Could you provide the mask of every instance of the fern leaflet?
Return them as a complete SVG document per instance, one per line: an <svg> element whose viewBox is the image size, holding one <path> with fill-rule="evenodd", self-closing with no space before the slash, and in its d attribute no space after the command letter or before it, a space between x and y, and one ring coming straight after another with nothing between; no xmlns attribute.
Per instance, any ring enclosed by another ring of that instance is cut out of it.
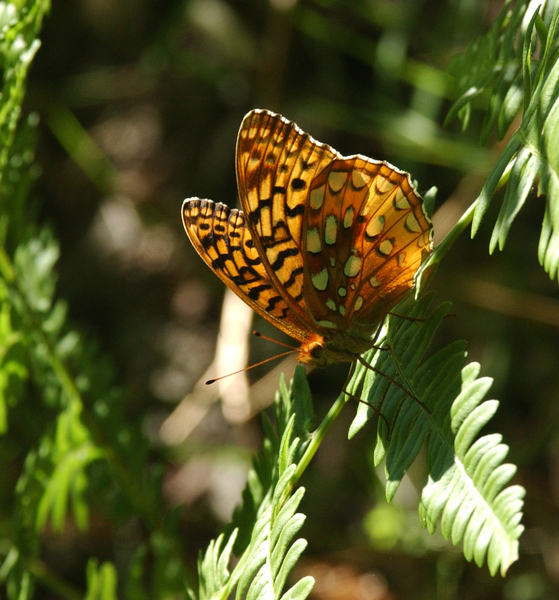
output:
<svg viewBox="0 0 559 600"><path fill-rule="evenodd" d="M522 121L511 137L489 175L476 202L472 228L472 237L476 233L494 194L501 185L508 181L507 188L490 243L490 252L504 247L512 223L525 202L531 189L537 185L539 194L546 194L546 208L538 250L539 261L553 280L559 273L559 89L559 39L557 35L559 11L553 2L544 2L539 7L528 1L518 2L513 10L508 0L488 34L472 43L464 54L452 65L460 95L447 116L447 122L458 115L467 126L473 100L487 90L491 93L489 105L481 135L484 144L496 125L499 139L504 137L518 112L523 108Z"/></svg>
<svg viewBox="0 0 559 600"><path fill-rule="evenodd" d="M235 513L234 522L237 526L232 532L223 534L211 544L199 562L200 589L198 599L203 600L229 597L234 592L236 599L305 600L312 588L315 580L306 576L282 594L289 573L306 547L306 541L302 539L293 540L305 521L304 515L296 512L305 491L302 487L292 494L293 483L297 462L306 447L305 439L313 422L311 400L303 369L298 366L289 392L282 377L275 402L277 434L269 421L265 420L266 438L264 444L265 452L260 453L255 459L243 497L243 506ZM236 544L238 536L245 541L240 545L243 551L232 573L227 568L233 548ZM294 435L297 430L303 439Z"/></svg>
<svg viewBox="0 0 559 600"><path fill-rule="evenodd" d="M432 533L440 519L442 534L455 544L464 539L464 557L481 565L487 555L489 570L493 575L499 568L503 574L518 557L518 539L523 530L520 520L524 490L519 486L505 487L517 470L514 466L502 463L508 449L495 434L474 439L493 415L499 404L495 401L482 401L492 382L487 378L478 379L479 365L473 363L464 367L466 355L464 342L455 342L440 350L422 363L422 357L434 332L450 308L443 304L425 317L433 294L422 297L412 308L405 319L405 304L398 306L399 315L389 316L384 339L378 343L385 347L371 353L367 359L373 367L391 379L361 367L356 374L354 386L363 378L363 396L372 406L361 404L350 430L351 437L379 410L392 430L388 442L385 421L379 419L375 458L377 466L385 458L387 500L392 500L404 475L423 445L427 443L427 463L428 479L422 493L419 507L421 522Z"/></svg>

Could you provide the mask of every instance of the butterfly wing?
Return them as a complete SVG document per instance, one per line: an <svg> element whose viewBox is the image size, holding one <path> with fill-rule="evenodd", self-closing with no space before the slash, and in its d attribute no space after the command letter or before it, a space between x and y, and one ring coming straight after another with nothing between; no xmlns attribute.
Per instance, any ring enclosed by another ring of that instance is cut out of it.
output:
<svg viewBox="0 0 559 600"><path fill-rule="evenodd" d="M356 292L356 298L347 317L350 324L358 321L377 322L389 312L414 285L416 273L423 261L432 253L432 224L425 210L423 201L413 188L408 174L384 163L374 179L362 212L366 219L354 233L354 238L362 243L361 251L363 256L363 276ZM359 297L364 299L362 313L357 308L360 302Z"/></svg>
<svg viewBox="0 0 559 600"><path fill-rule="evenodd" d="M183 223L187 234L198 253L219 278L255 311L279 329L301 342L308 340L308 334L282 297L278 294L264 267L251 233L246 224L245 216L242 212L222 204L203 199L191 198L184 201L182 209Z"/></svg>
<svg viewBox="0 0 559 600"><path fill-rule="evenodd" d="M253 110L244 119L237 139L237 177L243 212L207 200L189 199L183 203L183 219L186 231L199 254L221 279L254 310L281 330L303 343L303 361L313 340L331 341L329 361L350 359L370 343L370 335L380 321L413 285L416 271L431 250L431 224L424 210L423 201L413 188L408 175L383 161L375 161L359 155L343 157L329 146L318 142L281 116L264 110Z"/></svg>
<svg viewBox="0 0 559 600"><path fill-rule="evenodd" d="M310 203L303 232L305 262L307 266L306 285L308 305L315 307L313 318L331 330L344 330L369 335L379 322L413 285L415 273L431 249L431 224L424 211L422 199L414 190L407 174L383 161L376 161L358 155L334 160L312 183L310 195L321 200Z"/></svg>
<svg viewBox="0 0 559 600"><path fill-rule="evenodd" d="M267 273L286 303L307 327L327 337L363 330L366 338L378 323L412 286L416 270L430 251L431 224L423 209L423 202L415 192L407 174L382 161L375 161L359 155L344 157L329 146L319 142L279 115L256 109L245 116L239 134L237 148L237 176L242 205L247 215L248 224Z"/></svg>
<svg viewBox="0 0 559 600"><path fill-rule="evenodd" d="M305 283L305 265L303 233L308 206L312 202L311 187L313 180L335 159L342 156L330 147L317 141L280 115L263 110L254 110L247 114L242 123L237 142L237 177L242 206L247 216L248 226L270 279L284 300L307 329L321 332L321 326L313 317L313 306L309 307Z"/></svg>

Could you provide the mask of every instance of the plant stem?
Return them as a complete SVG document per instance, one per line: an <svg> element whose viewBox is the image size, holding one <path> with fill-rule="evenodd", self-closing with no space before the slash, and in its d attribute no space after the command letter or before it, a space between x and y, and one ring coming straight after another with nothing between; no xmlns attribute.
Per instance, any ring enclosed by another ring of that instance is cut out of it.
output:
<svg viewBox="0 0 559 600"><path fill-rule="evenodd" d="M468 226L471 224L479 198L479 195L463 214L452 229L438 246L437 245L432 254L423 266L423 271L430 274L439 263L443 257L453 244ZM510 172L514 161L510 161L503 173L495 189L495 192L505 185L509 178Z"/></svg>
<svg viewBox="0 0 559 600"><path fill-rule="evenodd" d="M300 478L314 456L327 432L348 400L346 394L342 392L330 409L320 425L315 431L312 439L298 465L291 482L290 489L292 489Z"/></svg>

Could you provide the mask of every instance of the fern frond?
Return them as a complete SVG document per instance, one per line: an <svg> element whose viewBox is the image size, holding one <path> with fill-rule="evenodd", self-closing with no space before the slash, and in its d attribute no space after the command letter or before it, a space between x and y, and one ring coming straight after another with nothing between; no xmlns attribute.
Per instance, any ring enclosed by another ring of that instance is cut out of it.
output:
<svg viewBox="0 0 559 600"><path fill-rule="evenodd" d="M294 434L298 430L304 438L309 436L309 428L314 421L310 395L303 368L297 367L290 391L286 386L282 376L275 403L277 434L269 421L265 419L266 438L264 445L265 450L254 459L253 465L243 497L243 506L236 512L233 522L238 527L230 533L226 533L210 544L199 564L200 587L199 600L214 598L228 598L234 592L237 599L304 600L311 591L314 581L311 577L305 577L282 594L289 573L306 547L306 541L302 539L293 540L306 519L297 510L304 493L303 487L292 493L293 481L297 465L306 445ZM227 568L238 534L248 541L242 545L243 550L232 573Z"/></svg>
<svg viewBox="0 0 559 600"><path fill-rule="evenodd" d="M492 382L487 378L478 379L479 367L476 363L465 366L465 342L455 342L440 350L422 363L422 357L434 332L449 309L449 305L441 305L426 316L433 294L424 295L406 314L406 302L397 308L398 314L408 315L412 320L393 315L389 317L384 338L378 342L387 349L373 351L366 359L378 373L360 367L352 384L353 390L363 378L362 397L386 418L391 430L389 442L384 419L379 421L374 458L377 465L385 458L386 498L391 501L404 475L423 445L427 443L427 464L428 480L422 492L419 510L422 524L432 533L440 519L442 535L456 544L464 539L464 556L481 566L486 556L490 572L494 574L499 568L503 574L518 557L518 540L523 530L520 520L524 490L518 486L505 487L515 473L515 466L502 463L508 450L499 437L490 435L474 440L498 408L497 401L482 401ZM350 430L351 437L376 413L371 407L361 404Z"/></svg>
<svg viewBox="0 0 559 600"><path fill-rule="evenodd" d="M216 597L223 588L226 587L230 579L230 574L228 570L228 564L230 560L232 549L238 532L234 530L227 543L222 549L225 535L221 534L216 540L212 540L208 546L204 555L200 557L198 562L199 584L199 600L203 600Z"/></svg>
<svg viewBox="0 0 559 600"><path fill-rule="evenodd" d="M249 470L247 484L243 492L242 505L235 510L231 524L225 530L226 538L236 528L238 532L234 550L238 556L245 550L249 543L251 529L257 517L257 513L269 490L279 476L292 461L298 462L309 442L311 429L314 425L314 417L311 393L303 369L297 366L290 388L286 385L283 375L280 377L279 388L274 401L275 425L271 422L266 413L261 414L265 435L263 443L263 451L257 453L252 462L252 468ZM288 428L294 431L300 442L294 448L297 454L289 460L287 454L290 447L290 440L286 433Z"/></svg>
<svg viewBox="0 0 559 600"><path fill-rule="evenodd" d="M104 361L100 361L93 345L84 350L81 336L69 328L66 317L66 306L61 300L55 301L56 278L54 268L58 255L58 247L48 230L42 230L40 234L17 246L12 264L4 249L0 248L1 268L13 313L17 316L26 344L27 360L35 389L46 405L59 411L54 429L50 428L41 436L39 450L30 452L18 484L18 494L22 511L13 518L17 523L16 543L23 556L32 557L38 554L40 534L49 519L55 531L62 530L70 512L79 530L87 529L89 511L86 492L91 491L91 466L96 465L98 492L105 494L110 508L139 515L153 532L162 527L158 505L159 475L146 470L147 439L141 437L141 432L130 427L121 413L123 393L112 384L112 373ZM181 554L176 545L170 552L163 546L154 546L152 555L157 561L163 556L175 558ZM162 576L160 586L165 592L178 586L175 582L168 582ZM188 578L181 570L182 588ZM89 395L90 403L84 401L84 391ZM141 490L139 482L147 488ZM25 572L18 577L21 582Z"/></svg>
<svg viewBox="0 0 559 600"><path fill-rule="evenodd" d="M472 225L472 237L476 233L496 190L508 180L506 192L490 241L490 254L497 248L503 249L512 224L534 186L538 185L538 194L546 194L546 208L538 250L539 262L553 280L559 273L559 124L559 56L558 29L559 11L553 3L544 2L539 6L527 1L517 2L512 11L508 1L488 34L472 43L464 54L453 65L460 96L447 115L447 122L460 115L465 126L472 106L472 101L486 91L490 91L490 100L481 134L482 143L486 142L496 125L499 139L503 138L519 111L523 109L522 121L511 137L488 177L477 200ZM539 42L539 56L535 54ZM519 33L520 42L515 39Z"/></svg>
<svg viewBox="0 0 559 600"><path fill-rule="evenodd" d="M260 508L249 546L237 565L231 577L231 585L236 587L236 599L247 598L268 598L280 599L287 575L306 546L306 541L301 539L292 543L295 535L303 525L304 516L295 512L304 494L304 489L300 487L291 498L282 505L282 501L288 492L296 467L292 463L285 472ZM305 594L298 597L305 598L312 588L312 580L307 578L310 584Z"/></svg>
<svg viewBox="0 0 559 600"><path fill-rule="evenodd" d="M115 566L110 562L104 562L99 567L97 559L91 557L88 562L86 570L87 582L87 592L84 600L116 600L117 596L117 576Z"/></svg>
<svg viewBox="0 0 559 600"><path fill-rule="evenodd" d="M449 72L454 78L457 99L446 116L445 125L457 117L462 121L464 131L468 125L474 101L482 105L485 99L487 112L483 127L482 140L486 141L489 134L499 120L503 121L499 133L503 135L507 131L502 129L508 118L509 125L514 115L510 117L514 105L518 103L517 94L509 90L517 90L519 82L522 90L522 83L519 78L522 74L522 45L518 46L517 41L518 32L522 27L530 2L526 0L519 0L512 9L512 0L506 0L500 12L487 33L472 41L463 53L454 57L449 66ZM489 90L491 95L485 94Z"/></svg>
<svg viewBox="0 0 559 600"><path fill-rule="evenodd" d="M23 3L19 4L4 2L0 2L0 26L2 30L2 35L0 41L0 64L2 68L2 80L0 94L0 185L4 183L11 148L15 138L19 119L21 115L21 106L24 96L27 73L33 59L40 45L37 36L41 26L44 14L50 9L50 2L46 0L38 0L27 6Z"/></svg>
<svg viewBox="0 0 559 600"><path fill-rule="evenodd" d="M86 470L91 463L100 458L104 457L104 452L91 441L89 433L80 420L80 406L75 402L71 402L66 409L58 417L55 436L53 441L51 455L53 470L45 486L45 490L37 509L37 520L36 525L38 529L42 531L50 515L54 530L58 532L62 530L66 517L68 502L71 501L73 518L79 530L86 530L88 523L88 508L83 496L87 488L87 479Z"/></svg>
<svg viewBox="0 0 559 600"><path fill-rule="evenodd" d="M0 435L6 433L8 426L8 406L16 401L22 390L22 385L28 376L28 371L22 359L23 341L21 333L12 329L10 304L7 300L7 289L0 280Z"/></svg>

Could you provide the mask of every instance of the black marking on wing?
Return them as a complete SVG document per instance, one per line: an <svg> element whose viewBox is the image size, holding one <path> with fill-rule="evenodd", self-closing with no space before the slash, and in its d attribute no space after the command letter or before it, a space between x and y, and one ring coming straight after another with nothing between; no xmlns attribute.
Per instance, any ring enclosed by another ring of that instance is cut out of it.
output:
<svg viewBox="0 0 559 600"><path fill-rule="evenodd" d="M303 273L304 272L304 268L302 267L298 267L300 268L293 269L290 276L288 280L283 283L283 284L285 288L289 288L293 285L295 284L297 276Z"/></svg>
<svg viewBox="0 0 559 600"><path fill-rule="evenodd" d="M291 187L294 191L298 191L303 189L305 188L307 184L306 183L303 179L299 178L294 178L291 182Z"/></svg>
<svg viewBox="0 0 559 600"><path fill-rule="evenodd" d="M252 287L248 293L249 298L250 298L256 301L258 299L262 292L272 289L272 285L268 283L264 284L262 284L258 286Z"/></svg>
<svg viewBox="0 0 559 600"><path fill-rule="evenodd" d="M261 199L259 200L257 208L249 214L249 219L254 225L258 225L261 217L261 213L264 208L268 208L271 209L273 204L271 197L266 199Z"/></svg>
<svg viewBox="0 0 559 600"><path fill-rule="evenodd" d="M285 261L288 257L295 256L299 254L298 248L288 248L279 252L276 258L273 263L270 263L270 267L275 271L277 271L282 268Z"/></svg>
<svg viewBox="0 0 559 600"><path fill-rule="evenodd" d="M295 207L291 208L290 207L286 205L285 208L285 212L288 217L292 218L298 215L300 215L304 214L305 208L306 207L302 204L297 204Z"/></svg>
<svg viewBox="0 0 559 600"><path fill-rule="evenodd" d="M277 289L263 263L262 257L258 253L244 214L240 211L207 200L192 199L185 201L183 207L183 219L187 233L201 256L220 278L227 285L259 314L270 321L280 329L302 342L308 340L308 330L303 326L285 298ZM274 263L276 268L280 269L291 253L291 250L279 252ZM287 282L288 287L293 285L300 271L296 268ZM276 224L278 229L286 228L285 223L281 222Z"/></svg>

